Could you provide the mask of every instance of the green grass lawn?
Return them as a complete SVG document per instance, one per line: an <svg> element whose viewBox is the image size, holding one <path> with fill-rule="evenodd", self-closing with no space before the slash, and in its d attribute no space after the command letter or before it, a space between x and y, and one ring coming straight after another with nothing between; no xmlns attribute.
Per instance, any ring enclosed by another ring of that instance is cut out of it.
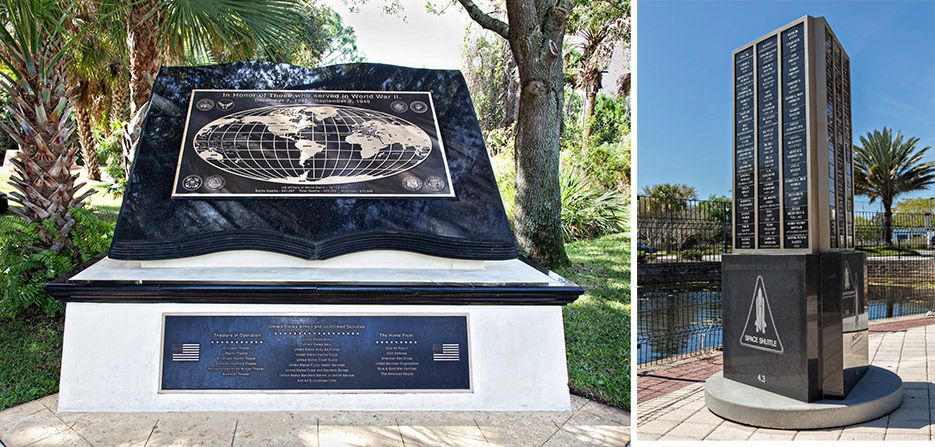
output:
<svg viewBox="0 0 935 447"><path fill-rule="evenodd" d="M625 232L590 240L577 241L565 246L573 265L564 269L560 269L558 273L582 286L586 292L579 299L564 308L566 346L570 387L574 393L622 408L630 408L630 286L629 233Z"/></svg>
<svg viewBox="0 0 935 447"><path fill-rule="evenodd" d="M868 256L917 256L921 254L914 249L906 247L880 245L878 246L860 246L856 247L857 250L866 252Z"/></svg>
<svg viewBox="0 0 935 447"><path fill-rule="evenodd" d="M63 317L50 318L40 314L11 319L0 319L0 410L36 399L58 391L60 367L62 351Z"/></svg>
<svg viewBox="0 0 935 447"><path fill-rule="evenodd" d="M58 391L64 321L64 317L48 317L40 313L12 319L0 317L0 410L36 399ZM106 192L107 182L88 181L82 174L78 181L88 182L88 187L94 188L97 192L91 196L87 202L92 209L105 215L114 221L122 200ZM0 175L0 191L9 193L15 189L8 184L11 174L3 171Z"/></svg>

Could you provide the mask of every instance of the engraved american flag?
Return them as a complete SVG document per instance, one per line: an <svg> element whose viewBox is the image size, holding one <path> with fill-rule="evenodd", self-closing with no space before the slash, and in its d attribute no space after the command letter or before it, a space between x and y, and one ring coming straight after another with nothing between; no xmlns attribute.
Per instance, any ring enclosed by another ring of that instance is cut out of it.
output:
<svg viewBox="0 0 935 447"><path fill-rule="evenodd" d="M433 344L433 361L459 361L460 357L460 348L459 344Z"/></svg>
<svg viewBox="0 0 935 447"><path fill-rule="evenodd" d="M172 344L172 361L177 362L198 362L200 359L200 344L194 343L187 344Z"/></svg>

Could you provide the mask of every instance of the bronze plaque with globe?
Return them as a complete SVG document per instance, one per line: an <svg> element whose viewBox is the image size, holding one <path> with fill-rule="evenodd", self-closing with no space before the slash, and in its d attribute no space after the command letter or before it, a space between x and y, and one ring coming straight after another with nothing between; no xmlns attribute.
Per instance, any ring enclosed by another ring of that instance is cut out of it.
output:
<svg viewBox="0 0 935 447"><path fill-rule="evenodd" d="M192 90L172 197L337 196L403 197L411 196L454 197L449 170L430 92L206 90Z"/></svg>

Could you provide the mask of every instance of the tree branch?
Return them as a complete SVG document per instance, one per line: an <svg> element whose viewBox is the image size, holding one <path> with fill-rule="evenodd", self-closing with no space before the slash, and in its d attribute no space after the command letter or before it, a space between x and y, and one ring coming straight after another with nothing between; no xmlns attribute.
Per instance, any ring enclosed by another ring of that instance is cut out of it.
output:
<svg viewBox="0 0 935 447"><path fill-rule="evenodd" d="M473 0L457 0L463 7L472 19L484 28L493 31L505 39L508 39L509 26L508 24L485 13L475 4Z"/></svg>

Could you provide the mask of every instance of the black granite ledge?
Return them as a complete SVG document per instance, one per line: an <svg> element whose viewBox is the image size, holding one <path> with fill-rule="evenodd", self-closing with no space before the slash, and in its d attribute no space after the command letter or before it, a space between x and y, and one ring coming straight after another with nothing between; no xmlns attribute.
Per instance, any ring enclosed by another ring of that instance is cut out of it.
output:
<svg viewBox="0 0 935 447"><path fill-rule="evenodd" d="M479 286L475 285L459 287L443 286L328 286L272 284L264 285L194 284L83 284L72 282L54 282L46 285L46 291L59 300L65 302L125 303L187 303L252 304L354 304L431 305L564 305L575 301L584 290L576 285L519 287L511 286Z"/></svg>
<svg viewBox="0 0 935 447"><path fill-rule="evenodd" d="M424 285L403 284L399 285L357 285L294 283L185 283L149 283L101 281L73 281L73 277L110 254L104 252L95 258L79 265L71 271L46 284L45 291L62 302L123 303L206 303L229 304L355 304L366 305L381 304L404 305L509 305L562 306L574 302L584 291L580 286L523 257L519 257L520 261L545 274L559 284L545 285L492 284Z"/></svg>

